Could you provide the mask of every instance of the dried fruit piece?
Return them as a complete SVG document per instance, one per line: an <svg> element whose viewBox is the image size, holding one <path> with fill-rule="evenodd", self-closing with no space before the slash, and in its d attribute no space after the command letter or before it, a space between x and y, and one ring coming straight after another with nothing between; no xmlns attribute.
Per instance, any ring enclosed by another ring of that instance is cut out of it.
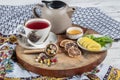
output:
<svg viewBox="0 0 120 80"><path fill-rule="evenodd" d="M42 53L39 54L39 55L35 57L35 62L37 62L41 64L45 64L49 67L57 62L57 58L53 57L54 58L49 58L46 54Z"/></svg>
<svg viewBox="0 0 120 80"><path fill-rule="evenodd" d="M17 37L15 35L11 35L9 38L9 42L14 43L18 42L17 41Z"/></svg>
<svg viewBox="0 0 120 80"><path fill-rule="evenodd" d="M65 49L67 52L69 48L73 46L76 47L78 47L76 43L74 42L67 42L65 45Z"/></svg>
<svg viewBox="0 0 120 80"><path fill-rule="evenodd" d="M73 57L77 57L75 56L81 55L81 52L79 48L73 46L69 48L68 51L68 56Z"/></svg>
<svg viewBox="0 0 120 80"><path fill-rule="evenodd" d="M58 48L56 44L51 44L47 45L47 46L45 51L48 56L52 57L56 55L58 50Z"/></svg>
<svg viewBox="0 0 120 80"><path fill-rule="evenodd" d="M2 44L6 42L6 38L0 37L0 44Z"/></svg>
<svg viewBox="0 0 120 80"><path fill-rule="evenodd" d="M60 46L63 47L65 47L65 44L68 42L74 42L72 40L66 39L64 41L63 39L60 43Z"/></svg>

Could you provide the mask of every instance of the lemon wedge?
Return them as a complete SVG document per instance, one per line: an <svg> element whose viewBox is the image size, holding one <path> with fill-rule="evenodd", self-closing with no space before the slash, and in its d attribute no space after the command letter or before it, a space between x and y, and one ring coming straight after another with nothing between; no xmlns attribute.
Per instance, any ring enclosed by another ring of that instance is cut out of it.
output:
<svg viewBox="0 0 120 80"><path fill-rule="evenodd" d="M95 41L87 37L83 37L83 38L79 40L79 42L82 46L91 51L97 51L101 50L101 45Z"/></svg>

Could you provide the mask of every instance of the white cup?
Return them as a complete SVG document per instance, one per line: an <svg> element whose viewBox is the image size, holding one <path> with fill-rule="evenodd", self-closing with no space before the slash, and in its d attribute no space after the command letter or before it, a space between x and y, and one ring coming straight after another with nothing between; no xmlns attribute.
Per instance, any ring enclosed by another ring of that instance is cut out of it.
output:
<svg viewBox="0 0 120 80"><path fill-rule="evenodd" d="M27 38L28 43L32 45L32 46L36 46L40 45L45 42L49 35L51 29L51 25L50 21L47 20L47 19L33 18L35 19L31 19L27 21L26 21L24 25L18 25L17 29L18 31L18 33Z"/></svg>

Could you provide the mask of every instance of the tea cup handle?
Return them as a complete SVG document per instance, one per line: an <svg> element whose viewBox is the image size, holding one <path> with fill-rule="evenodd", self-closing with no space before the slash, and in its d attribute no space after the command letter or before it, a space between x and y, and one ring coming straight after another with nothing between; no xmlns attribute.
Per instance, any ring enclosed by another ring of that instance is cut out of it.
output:
<svg viewBox="0 0 120 80"><path fill-rule="evenodd" d="M42 17L41 16L41 14L38 14L37 10L39 10L40 12L38 13L41 13L41 11L40 9L42 9L40 8L44 6L41 4L37 4L33 9L33 15L38 18Z"/></svg>
<svg viewBox="0 0 120 80"><path fill-rule="evenodd" d="M27 37L26 31L23 25L19 25L18 24L17 29L18 34L24 36L22 37Z"/></svg>

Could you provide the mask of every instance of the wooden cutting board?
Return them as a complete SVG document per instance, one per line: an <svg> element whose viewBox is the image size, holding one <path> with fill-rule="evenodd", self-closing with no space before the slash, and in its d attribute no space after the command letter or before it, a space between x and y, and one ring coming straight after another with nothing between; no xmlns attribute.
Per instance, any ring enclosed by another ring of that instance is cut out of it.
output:
<svg viewBox="0 0 120 80"><path fill-rule="evenodd" d="M18 61L25 69L30 71L44 76L57 77L67 77L75 75L81 74L85 72L91 71L92 70L97 66L105 59L107 52L108 51L98 53L94 53L81 50L82 52L82 56L74 58L68 57L65 53L63 49L59 47L59 51L55 57L57 58L58 62L56 64L49 67L47 65L43 64L42 65L39 63L35 62L35 56L40 55L38 54L25 54L24 52L28 50L24 48L22 48L22 47L18 45L16 48L16 54ZM66 39L65 35L57 35L58 37L58 41L57 45L59 46L60 41L64 39ZM95 31L91 30L87 30L87 33L91 33L92 31L92 33Z"/></svg>

